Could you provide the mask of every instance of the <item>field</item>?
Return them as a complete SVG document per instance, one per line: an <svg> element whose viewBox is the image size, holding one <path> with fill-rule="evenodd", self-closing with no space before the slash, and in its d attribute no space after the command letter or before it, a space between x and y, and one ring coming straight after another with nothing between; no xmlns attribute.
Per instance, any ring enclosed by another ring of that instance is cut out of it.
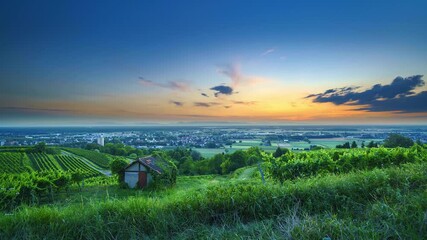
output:
<svg viewBox="0 0 427 240"><path fill-rule="evenodd" d="M59 156L55 156L55 158L63 170L70 171L76 170L78 169L84 172L85 177L91 177L100 176L101 174L100 172L89 166L83 161L80 159L72 156L64 155L57 155Z"/></svg>
<svg viewBox="0 0 427 240"><path fill-rule="evenodd" d="M210 158L217 154L224 153L226 152L224 148L194 148L194 150L200 152L203 157L206 158ZM228 150L226 151L231 151L227 149L229 148L225 148Z"/></svg>
<svg viewBox="0 0 427 240"><path fill-rule="evenodd" d="M109 165L110 159L107 155L97 152L89 150L74 148L67 148L63 149L65 150L79 156L83 157L87 159L98 166L105 169L109 168Z"/></svg>
<svg viewBox="0 0 427 240"><path fill-rule="evenodd" d="M29 164L28 159L24 153L6 152L8 153L0 153L0 166L2 166L0 169L0 173L19 173L28 171Z"/></svg>
<svg viewBox="0 0 427 240"><path fill-rule="evenodd" d="M31 153L33 152L26 153L12 148L11 151L4 151L0 152L0 173L10 173L8 174L21 173L35 171L81 171L85 177L93 177L102 175L102 170L95 165L90 163L87 159L85 162L82 158L73 156L64 151L63 154L55 155L43 153Z"/></svg>

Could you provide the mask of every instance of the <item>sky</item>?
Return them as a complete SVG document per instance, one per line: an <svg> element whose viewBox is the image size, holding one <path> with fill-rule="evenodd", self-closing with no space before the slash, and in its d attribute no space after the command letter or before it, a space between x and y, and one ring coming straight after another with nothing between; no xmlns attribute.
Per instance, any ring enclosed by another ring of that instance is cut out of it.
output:
<svg viewBox="0 0 427 240"><path fill-rule="evenodd" d="M0 126L117 125L216 123L267 124L427 124L427 88L425 84L427 67L427 1L232 1L18 1L0 2Z"/></svg>

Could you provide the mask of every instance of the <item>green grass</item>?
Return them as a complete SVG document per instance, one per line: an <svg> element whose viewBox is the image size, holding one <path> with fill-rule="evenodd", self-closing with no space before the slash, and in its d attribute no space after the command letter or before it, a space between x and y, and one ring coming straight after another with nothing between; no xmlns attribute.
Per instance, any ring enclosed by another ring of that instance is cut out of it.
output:
<svg viewBox="0 0 427 240"><path fill-rule="evenodd" d="M286 182L282 185L269 183L264 186L258 179L250 180L227 179L222 177L212 176L180 177L175 188L160 191L142 192L127 189L130 196L122 198L111 197L78 203L37 207L23 207L9 215L0 216L0 238L5 239L17 238L78 239L84 238L95 239L164 238L201 239L220 238L224 239L267 238L320 239L328 235L333 239L421 239L427 235L426 217L427 205L427 164L406 164L399 167L366 171L359 171L338 175L326 175ZM247 168L240 174L247 174Z"/></svg>

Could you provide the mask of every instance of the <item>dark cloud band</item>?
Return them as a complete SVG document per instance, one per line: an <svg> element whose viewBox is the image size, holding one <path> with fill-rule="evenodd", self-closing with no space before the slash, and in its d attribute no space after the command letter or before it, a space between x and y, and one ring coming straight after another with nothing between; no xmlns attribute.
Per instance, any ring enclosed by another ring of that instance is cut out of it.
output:
<svg viewBox="0 0 427 240"><path fill-rule="evenodd" d="M317 94L310 94L304 98L311 98L313 102L322 103L332 103L336 105L355 105L353 106L364 105L357 110L369 111L374 112L393 111L409 113L414 112L427 112L427 91L424 91L417 94L414 90L425 85L422 75L415 75L406 78L398 77L393 80L391 84L386 85L376 84L369 89L361 92L355 91L360 87L346 87L326 90L325 92Z"/></svg>

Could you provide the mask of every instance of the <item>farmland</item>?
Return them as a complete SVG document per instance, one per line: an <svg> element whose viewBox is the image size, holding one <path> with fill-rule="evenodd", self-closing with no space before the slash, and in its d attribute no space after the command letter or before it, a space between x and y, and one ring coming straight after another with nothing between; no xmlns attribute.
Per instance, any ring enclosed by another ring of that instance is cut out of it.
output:
<svg viewBox="0 0 427 240"><path fill-rule="evenodd" d="M102 175L100 171L94 166L83 161L81 158L72 156L66 153L62 154L54 154L38 153L18 151L15 148L11 151L4 151L0 152L0 173L7 173L11 174L28 172L35 171L39 172L46 171L81 171L85 177L93 177Z"/></svg>
<svg viewBox="0 0 427 240"><path fill-rule="evenodd" d="M28 159L25 154L21 153L8 152L6 153L0 153L0 164L1 168L0 169L0 173L19 173L28 171L28 169L29 168L25 167L30 165L27 163Z"/></svg>
<svg viewBox="0 0 427 240"><path fill-rule="evenodd" d="M108 168L110 160L109 157L104 154L98 153L98 152L81 149L75 148L66 148L65 150L77 155L85 158L89 160L95 164L102 168Z"/></svg>
<svg viewBox="0 0 427 240"><path fill-rule="evenodd" d="M99 176L102 174L101 173L95 170L80 159L78 158L66 155L58 155L60 156L55 156L55 158L64 171L71 171L79 169L79 170L83 171L85 176L88 177L92 177Z"/></svg>

